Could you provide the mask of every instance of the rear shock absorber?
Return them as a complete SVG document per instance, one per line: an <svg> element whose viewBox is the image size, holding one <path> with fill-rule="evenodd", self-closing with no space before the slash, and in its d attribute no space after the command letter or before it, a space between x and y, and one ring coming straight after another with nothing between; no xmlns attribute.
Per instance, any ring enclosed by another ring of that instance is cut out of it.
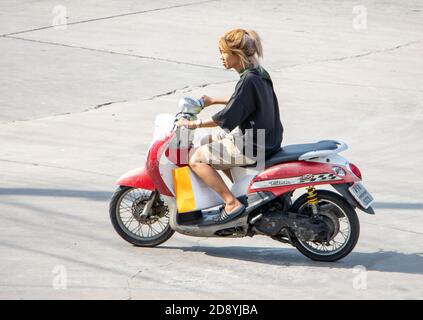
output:
<svg viewBox="0 0 423 320"><path fill-rule="evenodd" d="M306 188L307 192L307 203L311 206L314 217L315 216L318 214L317 205L318 200L317 195L316 189L312 186L308 186L310 187Z"/></svg>

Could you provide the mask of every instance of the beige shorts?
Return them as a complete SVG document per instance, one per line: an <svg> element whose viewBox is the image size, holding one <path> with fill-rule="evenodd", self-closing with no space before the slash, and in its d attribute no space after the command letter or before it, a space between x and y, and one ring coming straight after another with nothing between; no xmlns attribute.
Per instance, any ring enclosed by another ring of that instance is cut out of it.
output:
<svg viewBox="0 0 423 320"><path fill-rule="evenodd" d="M236 137L239 136L239 130L237 128L228 133L223 130L217 131L208 137L212 142L204 144L195 151L195 161L208 164L218 170L223 170L242 166L255 164L256 161L245 156L235 142Z"/></svg>

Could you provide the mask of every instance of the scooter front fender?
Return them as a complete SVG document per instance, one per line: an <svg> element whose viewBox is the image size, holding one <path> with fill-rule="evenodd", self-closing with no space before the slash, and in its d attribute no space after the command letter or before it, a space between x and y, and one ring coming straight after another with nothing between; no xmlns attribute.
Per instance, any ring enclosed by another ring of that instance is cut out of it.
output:
<svg viewBox="0 0 423 320"><path fill-rule="evenodd" d="M154 184L152 180L148 174L146 168L144 167L140 167L142 168L137 168L130 171L121 176L117 181L116 184L120 186L126 186L144 189L148 190L152 190L152 191L156 189Z"/></svg>

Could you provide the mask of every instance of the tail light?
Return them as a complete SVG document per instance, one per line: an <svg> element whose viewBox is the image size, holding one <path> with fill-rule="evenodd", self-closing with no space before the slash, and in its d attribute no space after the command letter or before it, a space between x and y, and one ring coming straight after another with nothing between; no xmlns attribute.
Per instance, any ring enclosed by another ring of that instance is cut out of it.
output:
<svg viewBox="0 0 423 320"><path fill-rule="evenodd" d="M362 180L362 175L358 167L355 165L351 163L349 163L349 167L352 173Z"/></svg>

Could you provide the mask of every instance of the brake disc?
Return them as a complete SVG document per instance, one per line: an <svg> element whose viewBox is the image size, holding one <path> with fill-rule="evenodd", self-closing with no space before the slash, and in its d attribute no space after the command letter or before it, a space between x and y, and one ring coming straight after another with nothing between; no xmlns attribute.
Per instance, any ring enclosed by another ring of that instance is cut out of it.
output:
<svg viewBox="0 0 423 320"><path fill-rule="evenodd" d="M131 211L134 218L139 222L145 223L141 220L146 220L141 218L141 215L146 204L147 200L148 199L142 198L141 197L134 200L131 207Z"/></svg>
<svg viewBox="0 0 423 320"><path fill-rule="evenodd" d="M134 201L131 209L133 217L139 222L145 224L153 224L163 217L168 213L168 210L164 203L162 199L158 199L154 204L151 209L151 213L145 218L141 216L148 199L144 198L139 198Z"/></svg>

